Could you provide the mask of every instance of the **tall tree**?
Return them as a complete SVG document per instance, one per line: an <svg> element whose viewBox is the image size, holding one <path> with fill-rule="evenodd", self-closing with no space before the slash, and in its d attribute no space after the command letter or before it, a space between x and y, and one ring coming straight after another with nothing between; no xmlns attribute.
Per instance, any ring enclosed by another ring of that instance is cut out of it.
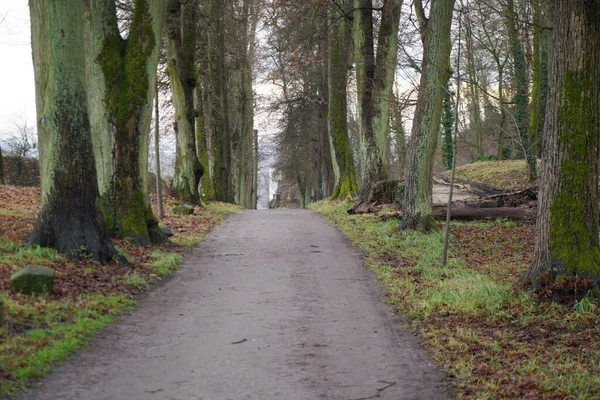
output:
<svg viewBox="0 0 600 400"><path fill-rule="evenodd" d="M29 2L31 19L33 60L34 64L41 176L41 202L38 220L28 242L56 248L59 252L75 256L89 255L105 264L113 258L115 251L111 243L101 215L92 140L92 132L88 115L88 103L86 95L85 42L83 37L84 7L82 1L72 0L53 1L33 0Z"/></svg>
<svg viewBox="0 0 600 400"><path fill-rule="evenodd" d="M244 0L239 9L232 9L232 19L239 22L238 34L234 44L238 67L232 76L238 79L233 79L235 84L228 86L235 92L231 97L237 100L235 110L232 114L236 117L229 120L234 122L232 129L234 133L232 144L232 153L235 184L235 197L236 203L247 209L256 209L254 181L255 174L254 167L255 162L254 133L254 105L253 72L255 53L255 39L260 7L259 0Z"/></svg>
<svg viewBox="0 0 600 400"><path fill-rule="evenodd" d="M201 62L206 75L203 81L206 92L205 112L207 131L206 130L207 142L210 146L209 152L211 156L209 160L209 169L213 182L214 196L216 200L234 202L234 196L233 181L231 171L231 137L229 117L229 99L227 87L227 74L226 21L227 11L226 2L219 0L208 0L203 3L203 12L205 16L201 30L206 33L205 44L205 56Z"/></svg>
<svg viewBox="0 0 600 400"><path fill-rule="evenodd" d="M533 9L533 74L531 96L530 130L532 139L532 150L539 158L542 153L542 137L546 114L546 106L548 94L549 56L551 48L551 31L549 28L549 5L547 0L531 0Z"/></svg>
<svg viewBox="0 0 600 400"><path fill-rule="evenodd" d="M398 47L397 37L402 0L384 0L378 37L377 58L375 56L374 35L373 0L354 0L354 36L357 91L360 138L359 154L361 167L360 186L360 201L367 201L370 197L373 184L379 180L387 178L389 159L389 112L392 99L392 90Z"/></svg>
<svg viewBox="0 0 600 400"><path fill-rule="evenodd" d="M450 33L454 4L454 0L432 0L430 4L430 12L427 18L422 0L415 0L414 4L419 24L423 49L422 69L418 99L414 115L406 166L405 179L405 214L400 227L401 230L418 228L431 229L435 223L432 214L432 188L433 154L436 147L440 126L444 94L450 74L450 52L451 48Z"/></svg>
<svg viewBox="0 0 600 400"><path fill-rule="evenodd" d="M97 157L98 185L111 232L138 244L147 244L166 240L151 210L148 194L148 149L153 100L156 94L156 71L166 2L158 0L135 0L126 38L121 37L114 0L87 0L86 7L88 13L86 35L88 101L90 105L90 117L94 134L94 151Z"/></svg>
<svg viewBox="0 0 600 400"><path fill-rule="evenodd" d="M337 10L329 9L330 19L328 33L328 119L328 126L335 172L335 186L332 196L336 198L351 199L359 190L355 174L353 154L348 134L347 117L347 91L348 69L350 50L350 25L347 13L350 7L346 2L341 5L342 16Z"/></svg>
<svg viewBox="0 0 600 400"><path fill-rule="evenodd" d="M195 121L196 123L196 110L194 102L195 89L198 75L195 62L198 6L197 1L188 1L183 3L179 0L171 0L167 2L166 21L166 30L167 68L171 89L175 116L176 138L176 162L172 185L173 190L179 197L192 204L200 204L198 187L204 171L197 154Z"/></svg>
<svg viewBox="0 0 600 400"><path fill-rule="evenodd" d="M533 150L530 128L529 99L529 89L528 68L519 28L517 24L518 18L515 8L514 0L507 0L505 8L507 17L506 22L511 54L513 59L513 80L515 87L515 93L513 99L515 105L514 116L514 129L516 137L520 141L526 157L529 168L530 179L534 180L537 174L536 169L536 156Z"/></svg>
<svg viewBox="0 0 600 400"><path fill-rule="evenodd" d="M554 14L554 31L553 52L546 122L544 132L544 158L541 180L534 257L526 276L534 288L539 287L545 275L554 278L576 274L591 278L598 284L600 276L600 251L598 235L598 186L600 133L600 0L574 0L568 2L553 0Z"/></svg>

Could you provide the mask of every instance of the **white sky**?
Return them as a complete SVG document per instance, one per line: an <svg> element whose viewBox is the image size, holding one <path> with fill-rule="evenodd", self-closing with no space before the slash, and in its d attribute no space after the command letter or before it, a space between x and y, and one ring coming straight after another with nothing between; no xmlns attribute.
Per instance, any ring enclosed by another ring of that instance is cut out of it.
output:
<svg viewBox="0 0 600 400"><path fill-rule="evenodd" d="M10 118L25 119L30 126L35 126L35 91L30 39L29 9L27 0L0 0L0 137L7 129L11 129Z"/></svg>

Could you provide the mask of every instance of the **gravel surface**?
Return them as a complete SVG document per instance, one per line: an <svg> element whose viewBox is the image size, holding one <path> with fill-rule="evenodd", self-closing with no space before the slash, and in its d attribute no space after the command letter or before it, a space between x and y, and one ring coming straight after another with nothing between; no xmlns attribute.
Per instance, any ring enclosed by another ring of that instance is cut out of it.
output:
<svg viewBox="0 0 600 400"><path fill-rule="evenodd" d="M95 342L45 379L32 385L32 392L18 399L128 399L160 400L241 399L445 399L451 397L445 390L445 375L436 367L413 335L399 328L400 318L391 315L376 282L364 266L360 255L338 231L313 212L298 210L246 211L232 215L186 258L183 266L170 281L150 293L137 310L101 334Z"/></svg>

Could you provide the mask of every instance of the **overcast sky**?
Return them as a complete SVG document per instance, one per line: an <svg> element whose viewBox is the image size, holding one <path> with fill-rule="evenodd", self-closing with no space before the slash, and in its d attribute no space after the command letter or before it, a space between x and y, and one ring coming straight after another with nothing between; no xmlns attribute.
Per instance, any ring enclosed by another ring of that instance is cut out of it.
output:
<svg viewBox="0 0 600 400"><path fill-rule="evenodd" d="M29 8L27 0L0 0L0 129L0 135L10 128L10 120L14 118L24 119L31 125L35 125L35 92L30 40Z"/></svg>

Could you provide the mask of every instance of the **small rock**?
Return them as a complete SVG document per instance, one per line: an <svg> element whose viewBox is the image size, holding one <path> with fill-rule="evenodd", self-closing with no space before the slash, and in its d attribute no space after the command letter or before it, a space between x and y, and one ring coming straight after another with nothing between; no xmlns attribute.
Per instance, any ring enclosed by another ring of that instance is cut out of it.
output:
<svg viewBox="0 0 600 400"><path fill-rule="evenodd" d="M170 237L174 235L173 232L170 227L161 224L159 227L160 230L165 236Z"/></svg>
<svg viewBox="0 0 600 400"><path fill-rule="evenodd" d="M15 292L29 295L34 294L39 294L43 293L50 294L53 292L53 287L55 274L54 270L47 268L31 266L28 266L15 273L11 276L9 281L10 285Z"/></svg>
<svg viewBox="0 0 600 400"><path fill-rule="evenodd" d="M182 205L180 206L174 207L172 211L173 211L174 214L185 215L192 215L194 212L194 208L190 206L186 205Z"/></svg>

